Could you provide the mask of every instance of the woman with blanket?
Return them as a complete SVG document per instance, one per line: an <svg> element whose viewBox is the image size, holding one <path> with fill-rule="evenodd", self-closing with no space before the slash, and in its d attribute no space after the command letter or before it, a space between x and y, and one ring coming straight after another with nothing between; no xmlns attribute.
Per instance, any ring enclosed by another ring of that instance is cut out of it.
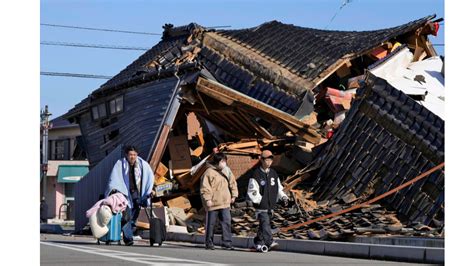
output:
<svg viewBox="0 0 474 266"><path fill-rule="evenodd" d="M115 164L111 173L105 195L108 196L116 192L119 192L126 196L128 200L128 206L123 216L122 225L123 239L126 246L133 245L133 228L138 217L141 206L145 207L149 205L149 196L152 191L154 178L154 175L152 170L148 163L139 156L136 147L132 146L127 146L125 149L125 157L118 160Z"/></svg>

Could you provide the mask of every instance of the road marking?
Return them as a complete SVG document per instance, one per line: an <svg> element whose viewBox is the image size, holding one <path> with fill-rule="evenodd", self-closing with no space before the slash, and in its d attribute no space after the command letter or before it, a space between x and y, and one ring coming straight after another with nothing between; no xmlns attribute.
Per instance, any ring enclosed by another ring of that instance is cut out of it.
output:
<svg viewBox="0 0 474 266"><path fill-rule="evenodd" d="M132 262L137 263L151 265L164 265L163 263L175 265L177 264L182 265L200 264L211 265L225 265L223 264L217 264L204 261L191 260L185 259L181 259L170 257L152 255L136 253L120 251L82 246L71 244L62 244L54 243L50 242L40 241L41 244L56 247L63 248L86 253L108 257Z"/></svg>

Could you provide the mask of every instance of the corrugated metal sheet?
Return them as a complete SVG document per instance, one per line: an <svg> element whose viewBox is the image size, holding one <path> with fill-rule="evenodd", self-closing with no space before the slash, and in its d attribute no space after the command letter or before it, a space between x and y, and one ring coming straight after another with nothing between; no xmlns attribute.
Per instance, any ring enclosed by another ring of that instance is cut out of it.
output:
<svg viewBox="0 0 474 266"><path fill-rule="evenodd" d="M122 151L123 145L119 145L104 159L98 164L85 176L78 182L76 183L74 191L75 203L75 227L76 231L82 230L88 222L86 215L86 211L94 205L99 199L100 195L104 193L106 188L111 171L116 161L122 157Z"/></svg>

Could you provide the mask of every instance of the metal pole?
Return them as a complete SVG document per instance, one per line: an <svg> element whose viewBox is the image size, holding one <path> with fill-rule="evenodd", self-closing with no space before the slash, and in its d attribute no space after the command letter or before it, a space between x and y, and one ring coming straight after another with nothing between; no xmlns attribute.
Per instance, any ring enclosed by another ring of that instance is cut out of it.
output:
<svg viewBox="0 0 474 266"><path fill-rule="evenodd" d="M48 152L48 132L50 125L49 120L49 116L53 115L52 114L48 112L48 106L46 105L44 110L42 111L41 112L41 118L43 133L43 144L42 142L43 153L42 168L43 192L43 193L42 197L46 197L47 182Z"/></svg>

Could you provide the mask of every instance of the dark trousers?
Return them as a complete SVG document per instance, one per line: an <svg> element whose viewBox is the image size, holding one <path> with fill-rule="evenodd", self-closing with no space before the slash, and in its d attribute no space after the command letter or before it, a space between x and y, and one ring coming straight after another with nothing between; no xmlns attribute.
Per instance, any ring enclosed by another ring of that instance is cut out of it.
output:
<svg viewBox="0 0 474 266"><path fill-rule="evenodd" d="M265 245L269 248L273 241L271 226L270 221L270 214L267 212L259 212L257 218L259 222L259 225L256 237L255 236L254 241L255 245Z"/></svg>
<svg viewBox="0 0 474 266"><path fill-rule="evenodd" d="M126 207L128 208L124 211L128 213L123 215L122 225L123 239L125 243L127 243L131 241L133 241L133 230L135 226L135 223L139 215L140 209L140 205L139 207L138 201L134 200L132 204L132 208Z"/></svg>
<svg viewBox="0 0 474 266"><path fill-rule="evenodd" d="M207 247L213 246L214 228L216 223L216 219L218 216L221 222L222 232L222 246L231 246L232 239L231 226L231 221L230 208L220 209L211 211L207 211L206 216L205 239L205 243Z"/></svg>

